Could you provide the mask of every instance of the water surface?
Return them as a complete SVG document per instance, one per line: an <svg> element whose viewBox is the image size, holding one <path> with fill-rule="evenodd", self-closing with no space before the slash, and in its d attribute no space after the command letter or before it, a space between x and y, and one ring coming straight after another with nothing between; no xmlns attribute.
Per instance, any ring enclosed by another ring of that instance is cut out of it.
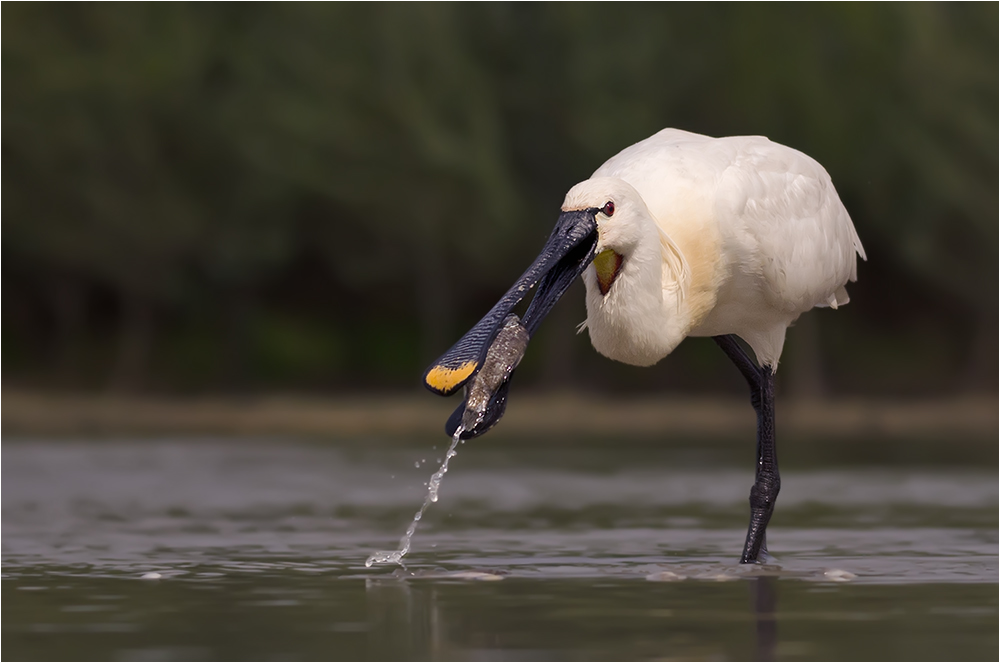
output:
<svg viewBox="0 0 1000 663"><path fill-rule="evenodd" d="M787 658L800 659L971 659L997 656L997 476L990 465L786 467L768 542L774 557L767 565L737 565L745 533L752 466L679 448L546 445L490 445L488 439L461 445L435 502L423 518L403 567L364 567L368 554L395 546L427 492L424 484L442 460L448 441L400 446L381 441L193 440L5 441L3 448L3 657L10 659L539 659Z"/></svg>

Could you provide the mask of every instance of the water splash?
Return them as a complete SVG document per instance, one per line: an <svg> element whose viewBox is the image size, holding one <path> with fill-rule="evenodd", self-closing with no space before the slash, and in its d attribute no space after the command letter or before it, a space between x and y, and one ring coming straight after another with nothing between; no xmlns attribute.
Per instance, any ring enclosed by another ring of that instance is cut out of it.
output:
<svg viewBox="0 0 1000 663"><path fill-rule="evenodd" d="M465 430L461 425L454 434L451 446L446 454L442 466L432 475L428 485L428 493L422 506L416 513L412 522L401 539L397 551L377 551L367 558L365 563L366 567L370 567L374 564L402 564L402 558L409 552L411 540L424 513L431 503L437 502L440 485L444 476L447 472L449 462L457 453L456 448L461 440L460 436Z"/></svg>

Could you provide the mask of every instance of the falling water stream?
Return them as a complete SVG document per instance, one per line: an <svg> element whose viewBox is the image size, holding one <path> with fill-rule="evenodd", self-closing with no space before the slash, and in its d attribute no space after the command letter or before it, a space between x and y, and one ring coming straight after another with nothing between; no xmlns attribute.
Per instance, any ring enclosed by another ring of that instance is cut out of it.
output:
<svg viewBox="0 0 1000 663"><path fill-rule="evenodd" d="M516 314L509 314L490 347L481 368L466 388L463 417L453 436L452 443L439 470L431 477L426 498L400 542L398 551L377 551L366 559L366 568L376 564L402 564L402 558L409 552L411 539L423 515L430 504L437 501L440 484L447 470L450 459L456 455L456 448L466 430L476 433L477 429L485 420L490 403L502 385L508 380L523 356L529 342L529 334Z"/></svg>
<svg viewBox="0 0 1000 663"><path fill-rule="evenodd" d="M440 468L432 475L428 484L428 494L419 510L415 514L413 520L399 543L399 549L392 551L377 551L367 558L365 563L366 567L370 567L374 564L402 564L402 558L409 552L411 540L424 513L431 503L437 502L439 489L442 479L447 472L450 459L457 454L456 448L460 441L464 428L460 425L454 435L449 449Z"/></svg>

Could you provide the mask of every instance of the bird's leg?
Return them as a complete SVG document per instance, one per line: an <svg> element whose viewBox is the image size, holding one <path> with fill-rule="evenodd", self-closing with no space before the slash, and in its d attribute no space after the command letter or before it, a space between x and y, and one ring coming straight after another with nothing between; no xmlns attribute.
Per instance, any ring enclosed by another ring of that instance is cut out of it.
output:
<svg viewBox="0 0 1000 663"><path fill-rule="evenodd" d="M756 393L759 389L760 369L755 361L747 355L734 334L726 335L714 336L713 339L733 362L747 381L752 392ZM754 407L756 411L758 407L755 403Z"/></svg>
<svg viewBox="0 0 1000 663"><path fill-rule="evenodd" d="M757 464L754 485L750 493L751 518L741 562L746 563L757 562L760 552L766 553L766 527L771 517L780 487L780 477L776 453L774 407L774 374L771 366L763 365L760 370L759 406L755 408L758 416Z"/></svg>
<svg viewBox="0 0 1000 663"><path fill-rule="evenodd" d="M747 381L751 392L751 401L757 416L757 460L754 484L750 495L751 519L741 560L742 564L757 562L761 551L766 554L765 534L780 487L780 478L776 454L774 415L774 373L772 367L766 365L759 367L747 354L739 344L734 335L712 337L735 364Z"/></svg>

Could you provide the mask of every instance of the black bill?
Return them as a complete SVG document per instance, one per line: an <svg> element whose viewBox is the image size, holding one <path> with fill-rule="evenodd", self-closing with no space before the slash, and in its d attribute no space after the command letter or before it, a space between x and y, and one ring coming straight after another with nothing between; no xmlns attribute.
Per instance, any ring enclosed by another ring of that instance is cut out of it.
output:
<svg viewBox="0 0 1000 663"><path fill-rule="evenodd" d="M435 393L447 396L454 393L476 375L482 366L493 342L511 311L537 283L538 289L521 322L529 335L533 335L544 318L572 283L594 258L597 241L596 208L561 213L558 222L538 257L490 311L451 348L427 369L423 377L425 386ZM510 375L494 391L484 414L474 428L463 432L462 438L468 439L482 434L499 420L505 411ZM464 403L449 420L446 429L451 436L462 421L465 407Z"/></svg>

